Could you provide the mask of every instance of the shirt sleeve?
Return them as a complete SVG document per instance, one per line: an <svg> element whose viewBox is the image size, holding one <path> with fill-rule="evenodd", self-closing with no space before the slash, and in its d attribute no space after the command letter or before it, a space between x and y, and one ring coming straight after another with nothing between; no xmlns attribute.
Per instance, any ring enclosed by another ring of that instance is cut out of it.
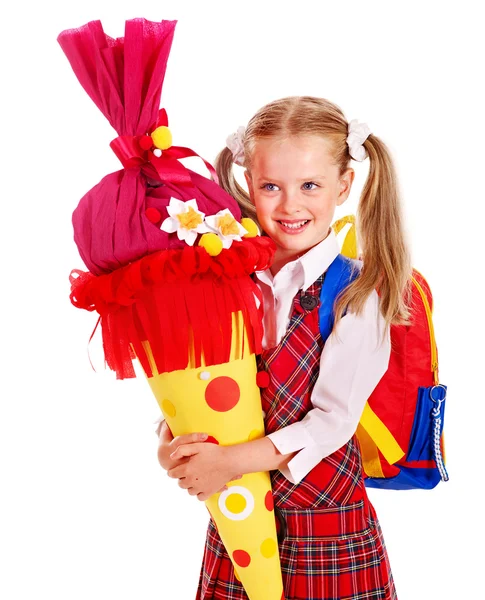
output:
<svg viewBox="0 0 485 600"><path fill-rule="evenodd" d="M389 327L386 323L379 309L379 298L375 290L369 297L360 316L350 312L340 320L335 329L326 341L320 360L320 372L312 392L311 401L314 407L305 416L302 420L285 427L267 436L282 454L299 451L281 471L291 483L299 483L307 473L323 459L339 449L351 439L355 432L367 400L388 368L391 348Z"/></svg>

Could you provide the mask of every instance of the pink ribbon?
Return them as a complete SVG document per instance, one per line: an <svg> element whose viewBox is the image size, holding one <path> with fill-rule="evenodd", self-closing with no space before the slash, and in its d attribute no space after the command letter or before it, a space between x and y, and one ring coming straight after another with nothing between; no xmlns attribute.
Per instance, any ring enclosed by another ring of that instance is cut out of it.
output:
<svg viewBox="0 0 485 600"><path fill-rule="evenodd" d="M140 144L140 140L148 136L120 136L111 141L110 146L122 164L125 169L151 164L161 180L183 185L192 185L191 173L178 159L189 157L200 157L208 169L214 181L218 183L217 173L212 165L188 147L173 146L163 151L160 157L156 156L151 149L145 150ZM151 129L150 133L161 125L169 126L165 109L161 109L156 123Z"/></svg>

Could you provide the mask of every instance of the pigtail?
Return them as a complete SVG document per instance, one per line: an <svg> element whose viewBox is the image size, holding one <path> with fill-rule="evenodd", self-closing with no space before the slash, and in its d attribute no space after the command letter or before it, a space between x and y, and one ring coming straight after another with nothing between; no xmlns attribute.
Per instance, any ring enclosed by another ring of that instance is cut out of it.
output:
<svg viewBox="0 0 485 600"><path fill-rule="evenodd" d="M231 150L226 146L217 156L215 162L215 167L219 180L219 185L236 200L241 208L242 216L250 218L257 222L255 206L250 200L248 193L239 185L234 176L233 169L233 156Z"/></svg>
<svg viewBox="0 0 485 600"><path fill-rule="evenodd" d="M369 173L360 198L357 214L357 228L360 245L363 251L363 268L360 276L341 294L335 306L336 322L342 315L346 307L357 313L362 311L366 300L373 290L377 288L380 298L380 309L388 324L409 324L410 283L412 271L410 257L404 231L401 204L396 173L391 156L385 144L374 135L370 135L364 143L370 162Z"/></svg>

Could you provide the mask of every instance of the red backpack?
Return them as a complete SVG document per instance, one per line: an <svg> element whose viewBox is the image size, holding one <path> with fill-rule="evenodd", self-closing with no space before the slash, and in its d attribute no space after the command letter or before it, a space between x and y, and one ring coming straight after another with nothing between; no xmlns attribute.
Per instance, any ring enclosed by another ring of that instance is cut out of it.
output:
<svg viewBox="0 0 485 600"><path fill-rule="evenodd" d="M434 488L439 482L448 480L444 459L443 424L447 387L439 383L438 372L438 357L432 318L433 299L429 286L423 276L413 269L411 312L412 323L408 326L391 325L391 355L388 369L369 398L365 407L356 432L362 453L365 482L367 487L393 489ZM337 221L333 226L337 234L348 222L353 224L345 239L341 253L352 258L356 256L355 226L353 217L349 216ZM335 262L335 275L339 280L338 288L343 289L351 280L353 270L345 267L346 259L341 256L343 260ZM322 295L326 293L324 280Z"/></svg>

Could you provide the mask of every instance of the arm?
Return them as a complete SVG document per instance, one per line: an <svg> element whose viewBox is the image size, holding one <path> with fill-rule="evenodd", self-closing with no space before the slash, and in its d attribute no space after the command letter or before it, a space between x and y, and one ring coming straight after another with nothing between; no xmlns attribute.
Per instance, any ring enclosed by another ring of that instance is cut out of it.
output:
<svg viewBox="0 0 485 600"><path fill-rule="evenodd" d="M199 500L205 501L213 494L226 488L227 483L241 478L244 474L281 468L288 462L292 455L282 455L268 438L263 438L229 446L221 446L209 443L194 443L189 440L183 445L178 446L167 458L179 464L168 470L168 476L179 479L179 487L187 490L190 495L197 496Z"/></svg>
<svg viewBox="0 0 485 600"><path fill-rule="evenodd" d="M255 472L275 470L285 468L296 452L291 452L283 455L275 446L269 437L267 436L262 438L239 444L226 447L227 451L227 458L234 466L234 470L239 473L244 474Z"/></svg>
<svg viewBox="0 0 485 600"><path fill-rule="evenodd" d="M373 292L369 297L361 314L347 313L338 324L335 331L329 336L321 356L319 376L314 387L311 400L314 408L308 412L302 421L292 424L273 433L268 436L282 454L299 451L280 471L293 483L297 483L316 465L324 458L342 447L354 434L368 398L388 368L390 353L390 329L386 324L379 310L377 293Z"/></svg>

